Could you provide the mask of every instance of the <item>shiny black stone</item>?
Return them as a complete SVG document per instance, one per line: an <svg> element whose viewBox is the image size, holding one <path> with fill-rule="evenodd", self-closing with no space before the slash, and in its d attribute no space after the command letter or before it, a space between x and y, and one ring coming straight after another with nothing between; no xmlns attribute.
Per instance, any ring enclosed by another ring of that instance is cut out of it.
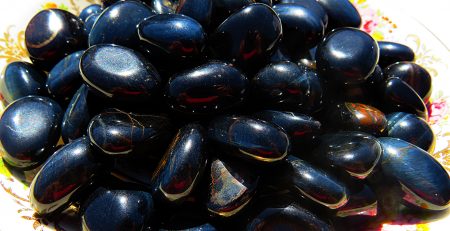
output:
<svg viewBox="0 0 450 231"><path fill-rule="evenodd" d="M257 163L270 163L280 161L284 159L289 149L289 139L285 132L279 127L273 124L264 121L242 116L221 116L214 119L210 124L208 131L208 138L212 141L223 147L222 152L226 152L247 160Z"/></svg>
<svg viewBox="0 0 450 231"><path fill-rule="evenodd" d="M57 151L49 158L40 171L33 180L30 189L30 200L32 208L40 215L44 215L56 213L61 211L68 207L72 203L78 202L82 194L88 190L90 185L94 182L95 176L101 173L102 165L94 159L92 153L88 139L84 137L74 141Z"/></svg>
<svg viewBox="0 0 450 231"><path fill-rule="evenodd" d="M111 98L118 101L146 101L150 99L155 92L159 90L160 82L160 78L155 68L139 53L125 47L108 44L92 46L86 50L81 58L80 65L80 70L84 83L88 85L92 91L107 98Z"/></svg>
<svg viewBox="0 0 450 231"><path fill-rule="evenodd" d="M232 66L222 62L212 61L190 70L177 74L170 79L167 85L165 94L170 108L184 113L193 114L208 114L220 112L240 105L243 101L247 91L248 80L239 70Z"/></svg>
<svg viewBox="0 0 450 231"><path fill-rule="evenodd" d="M327 168L332 168L344 171L350 175L359 179L363 179L370 175L378 163L382 153L380 145L376 138L368 134L360 132L339 132L337 133L329 133L320 137L320 142L317 148L313 152L313 157L318 164Z"/></svg>
<svg viewBox="0 0 450 231"><path fill-rule="evenodd" d="M395 77L390 77L382 83L379 92L383 103L381 108L386 112L395 112L402 111L418 115L420 117L428 121L428 112L424 102L418 94L405 82L399 78Z"/></svg>
<svg viewBox="0 0 450 231"><path fill-rule="evenodd" d="M89 110L87 101L88 91L88 87L83 84L74 95L71 100L66 110L62 121L61 130L61 136L65 144L72 141L86 134L86 130L88 126L89 122L91 118L91 114Z"/></svg>
<svg viewBox="0 0 450 231"><path fill-rule="evenodd" d="M170 202L177 202L183 200L192 195L198 183L202 177L202 174L207 160L205 150L205 130L198 124L188 124L180 129L159 164L159 165L153 175L153 192L156 193L156 192L166 200Z"/></svg>
<svg viewBox="0 0 450 231"><path fill-rule="evenodd" d="M379 65L377 65L374 70L372 74L366 79L366 85L371 91L372 92L376 92L379 87L384 81L385 80L383 70Z"/></svg>
<svg viewBox="0 0 450 231"><path fill-rule="evenodd" d="M292 187L301 195L307 199L311 200L330 209L336 209L345 205L348 200L348 191L344 184L335 179L331 174L319 169L305 161L290 155L287 159L290 165L291 171L290 175Z"/></svg>
<svg viewBox="0 0 450 231"><path fill-rule="evenodd" d="M407 204L411 204L426 210L444 210L450 206L450 182L448 173L432 156L425 151L405 141L395 138L384 137L379 139L383 150L383 154L381 160L381 170L384 174L398 182L403 193L402 200Z"/></svg>
<svg viewBox="0 0 450 231"><path fill-rule="evenodd" d="M33 17L27 26L25 33L25 44L33 63L45 70L49 70L64 57L74 52L85 48L86 42L83 22L76 16L66 11L58 9L50 9L41 11Z"/></svg>
<svg viewBox="0 0 450 231"><path fill-rule="evenodd" d="M326 79L332 79L342 84L359 83L364 82L374 70L377 64L379 56L379 50L377 42L368 34L358 29L352 28L341 28L328 33L324 40L317 46L316 55L317 69L320 76ZM348 1L340 1L344 3Z"/></svg>
<svg viewBox="0 0 450 231"><path fill-rule="evenodd" d="M432 91L432 79L428 71L419 65L411 62L400 62L391 65L384 69L385 78L393 77L397 77L407 83L411 88L415 90L418 95L422 98L425 103L427 103L431 95Z"/></svg>
<svg viewBox="0 0 450 231"><path fill-rule="evenodd" d="M272 0L255 0L256 3L262 3L267 5L271 7L273 6Z"/></svg>
<svg viewBox="0 0 450 231"><path fill-rule="evenodd" d="M82 209L82 224L83 230L100 231L120 230L137 231L145 230L150 224L154 222L156 213L155 210L152 195L148 192L132 189L108 189L101 186L92 193L85 203Z"/></svg>
<svg viewBox="0 0 450 231"><path fill-rule="evenodd" d="M60 106L54 101L46 97L34 96L29 96L20 99L9 105L3 113L0 120L0 144L4 150L3 159L9 164L14 167L24 169L28 169L36 167L44 162L54 151L60 135L60 126L63 112Z"/></svg>
<svg viewBox="0 0 450 231"><path fill-rule="evenodd" d="M0 101L7 105L20 98L30 95L43 95L45 92L45 85L46 77L45 73L39 71L36 67L29 63L23 62L12 62L7 65L3 71L0 81Z"/></svg>
<svg viewBox="0 0 450 231"><path fill-rule="evenodd" d="M155 14L152 9L139 1L119 1L104 10L97 20L89 34L89 46L99 44L110 43L130 47L136 47L139 43L139 38L137 32L136 27L142 20Z"/></svg>
<svg viewBox="0 0 450 231"><path fill-rule="evenodd" d="M207 207L208 211L215 215L223 217L229 217L234 215L244 208L250 201L255 193L260 178L246 166L242 163L236 161L232 161L219 159L213 159L211 163L209 191L209 194L207 202Z"/></svg>
<svg viewBox="0 0 450 231"><path fill-rule="evenodd" d="M320 17L322 21L325 28L327 27L328 23L328 16L324 8L315 0L280 0L279 2L282 4L292 3L304 7L309 10L313 11L316 15Z"/></svg>
<svg viewBox="0 0 450 231"><path fill-rule="evenodd" d="M57 100L64 102L70 100L73 95L82 84L82 78L80 74L79 67L81 57L84 51L78 51L67 56L53 67L49 74L46 82L46 86L48 91L51 96Z"/></svg>
<svg viewBox="0 0 450 231"><path fill-rule="evenodd" d="M328 24L327 28L329 32L333 29L341 27L351 27L360 28L362 21L361 17L355 7L349 1L341 0L317 0L318 2L323 8L326 12L328 16Z"/></svg>
<svg viewBox="0 0 450 231"><path fill-rule="evenodd" d="M401 139L417 146L430 153L434 153L436 138L429 124L423 119L413 114L402 112L397 112L386 115L386 117L388 122L387 133L388 136Z"/></svg>
<svg viewBox="0 0 450 231"><path fill-rule="evenodd" d="M274 10L280 18L282 23L282 29L283 37L281 43L289 53L291 57L298 58L302 51L304 52L317 45L324 35L325 28L321 18L313 11L296 3L291 3L287 4L278 4L273 7Z"/></svg>
<svg viewBox="0 0 450 231"><path fill-rule="evenodd" d="M128 1L126 0L101 0L103 7L105 7L105 8L114 4L115 3L119 2L120 1Z"/></svg>
<svg viewBox="0 0 450 231"><path fill-rule="evenodd" d="M254 97L256 102L262 102L263 107L275 108L282 110L297 111L305 113L312 113L318 111L322 105L322 86L315 70L286 61L287 62L272 63L260 70L251 82L252 88L252 97Z"/></svg>
<svg viewBox="0 0 450 231"><path fill-rule="evenodd" d="M320 122L309 116L294 112L275 111L269 110L253 113L253 117L275 124L282 128L285 131L289 138L290 144L290 149L289 153L293 155L302 155L316 145L318 137L322 134L322 126Z"/></svg>
<svg viewBox="0 0 450 231"><path fill-rule="evenodd" d="M378 64L382 67L384 68L388 66L397 62L406 61L413 61L415 56L414 51L413 53L412 49L405 45L399 43L384 41L378 41L378 45L380 49L380 56Z"/></svg>
<svg viewBox="0 0 450 231"><path fill-rule="evenodd" d="M355 187L356 186L350 187L349 198L348 202L343 206L337 209L336 216L341 218L345 217L356 216L370 216L372 217L377 216L378 212L377 206L378 204L377 199L375 194L370 187L365 184L361 186Z"/></svg>
<svg viewBox="0 0 450 231"><path fill-rule="evenodd" d="M211 19L212 21L212 27L215 28L220 24L228 17L235 12L241 9L246 6L255 2L254 0L213 0L212 2L213 10L212 8L213 14Z"/></svg>
<svg viewBox="0 0 450 231"><path fill-rule="evenodd" d="M88 35L92 29L93 26L96 21L100 15L100 13L95 13L91 15L86 19L86 20L84 24L86 34Z"/></svg>
<svg viewBox="0 0 450 231"><path fill-rule="evenodd" d="M211 20L212 13L212 9L213 1L211 0L186 0L182 1L176 0L151 0L151 5L155 11L159 14L173 13L182 14L190 17L194 19L198 22L204 27L208 26Z"/></svg>
<svg viewBox="0 0 450 231"><path fill-rule="evenodd" d="M80 12L79 17L83 22L86 22L88 17L94 14L101 13L102 11L103 10L101 5L97 4L92 4L86 7Z"/></svg>
<svg viewBox="0 0 450 231"><path fill-rule="evenodd" d="M282 29L281 20L271 8L264 4L258 3L249 5L241 9L226 19L209 38L210 47L214 57L223 60L228 61L242 68L247 72L255 72L261 67L274 51L276 45L282 34Z"/></svg>

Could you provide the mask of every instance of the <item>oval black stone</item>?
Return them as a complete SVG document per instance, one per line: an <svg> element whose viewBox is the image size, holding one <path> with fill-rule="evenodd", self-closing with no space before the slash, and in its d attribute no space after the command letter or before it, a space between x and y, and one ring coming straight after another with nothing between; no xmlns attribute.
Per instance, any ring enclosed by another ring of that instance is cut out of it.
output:
<svg viewBox="0 0 450 231"><path fill-rule="evenodd" d="M351 27L360 28L362 21L361 17L355 7L349 1L337 0L317 0L318 2L325 10L328 16L328 24L327 28L329 32L333 29L341 27Z"/></svg>
<svg viewBox="0 0 450 231"><path fill-rule="evenodd" d="M399 43L384 41L378 41L378 45L380 49L380 56L378 64L382 67L384 68L388 66L397 62L406 61L413 61L415 56L414 51L413 53L412 49L405 45Z"/></svg>
<svg viewBox="0 0 450 231"><path fill-rule="evenodd" d="M153 8L158 14L174 13L181 14L188 16L194 19L200 23L204 27L208 26L211 20L212 13L212 9L213 1L211 0L186 0L182 1L174 0L151 0L150 4Z"/></svg>
<svg viewBox="0 0 450 231"><path fill-rule="evenodd" d="M71 100L66 110L62 121L61 130L61 136L64 142L64 143L68 143L86 134L86 130L88 126L89 122L91 118L91 114L89 111L87 99L88 93L88 87L83 84L74 95Z"/></svg>
<svg viewBox="0 0 450 231"><path fill-rule="evenodd" d="M86 34L87 34L88 36L91 31L93 26L100 15L100 13L95 13L91 15L86 19L86 20L84 24Z"/></svg>
<svg viewBox="0 0 450 231"><path fill-rule="evenodd" d="M308 9L309 10L310 10L320 17L322 21L325 28L327 27L328 23L328 16L324 8L315 0L280 0L278 4L282 4L291 3L299 5Z"/></svg>
<svg viewBox="0 0 450 231"><path fill-rule="evenodd" d="M101 13L102 11L103 10L101 5L97 4L92 4L86 7L80 12L79 17L83 22L86 22L88 17L94 14Z"/></svg>
<svg viewBox="0 0 450 231"><path fill-rule="evenodd" d="M349 200L345 205L337 209L336 216L339 217L362 216L369 216L373 217L378 215L378 203L376 195L371 189L370 187L365 184L361 186L356 186L350 187Z"/></svg>

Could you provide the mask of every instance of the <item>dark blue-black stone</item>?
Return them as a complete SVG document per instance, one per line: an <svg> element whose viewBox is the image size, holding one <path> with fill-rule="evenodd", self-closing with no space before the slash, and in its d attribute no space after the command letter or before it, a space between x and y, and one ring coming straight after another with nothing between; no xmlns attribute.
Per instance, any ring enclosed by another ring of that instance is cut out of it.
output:
<svg viewBox="0 0 450 231"><path fill-rule="evenodd" d="M349 1L343 0L317 0L318 2L323 8L326 12L328 16L328 23L327 30L330 31L333 29L341 27L351 27L360 28L362 21L361 17L359 13L353 5Z"/></svg>
<svg viewBox="0 0 450 231"><path fill-rule="evenodd" d="M119 2L120 1L128 1L126 0L101 0L102 4L104 8L109 7L109 6L114 4L115 3Z"/></svg>
<svg viewBox="0 0 450 231"><path fill-rule="evenodd" d="M60 135L60 126L63 112L60 106L54 101L46 97L34 96L29 96L20 99L9 105L3 113L0 122L0 144L4 149L3 159L12 166L18 168L27 169L36 167L44 162L54 151Z"/></svg>
<svg viewBox="0 0 450 231"><path fill-rule="evenodd" d="M403 201L426 210L444 210L450 206L450 179L448 173L430 154L414 145L397 138L392 138L384 137L379 139L383 150L383 154L381 160L381 169L382 173L398 182L403 192Z"/></svg>
<svg viewBox="0 0 450 231"><path fill-rule="evenodd" d="M84 51L78 51L67 56L52 68L48 75L46 86L49 93L55 100L62 102L66 102L71 99L71 98L81 85L82 83L82 78L80 74L79 67L81 57Z"/></svg>
<svg viewBox="0 0 450 231"><path fill-rule="evenodd" d="M113 44L131 47L135 47L139 44L139 40L136 27L142 20L155 14L152 9L139 1L119 1L104 10L95 23L89 35L89 46L106 43L113 43Z"/></svg>
<svg viewBox="0 0 450 231"><path fill-rule="evenodd" d="M190 17L194 19L206 28L209 24L211 20L212 13L212 9L213 1L211 0L186 0L182 1L174 0L166 1L168 0L151 0L151 5L155 11L159 14L173 13L182 14Z"/></svg>
<svg viewBox="0 0 450 231"><path fill-rule="evenodd" d="M409 47L405 45L399 43L384 41L378 41L378 45L380 49L380 56L378 64L382 67L384 68L388 66L397 62L406 61L413 61L415 56L414 51Z"/></svg>
<svg viewBox="0 0 450 231"><path fill-rule="evenodd" d="M212 21L211 25L214 29L220 24L228 17L235 12L241 9L246 6L255 2L254 0L213 0L212 3L212 8L213 14L211 20Z"/></svg>
<svg viewBox="0 0 450 231"><path fill-rule="evenodd" d="M358 184L357 186L353 185L349 189L349 199L347 203L343 206L337 209L336 216L338 217L363 216L370 216L372 217L377 216L378 212L377 204L378 204L376 195L373 191L368 185L364 184Z"/></svg>
<svg viewBox="0 0 450 231"><path fill-rule="evenodd" d="M103 10L101 5L97 4L92 4L86 7L80 12L79 17L83 22L86 22L88 17L94 14L101 13L102 11Z"/></svg>
<svg viewBox="0 0 450 231"><path fill-rule="evenodd" d="M86 50L81 58L80 65L80 70L84 83L87 84L92 91L104 97L119 101L145 101L150 100L153 95L159 90L160 82L160 78L158 73L154 67L139 53L131 49L125 47L108 44L92 46Z"/></svg>
<svg viewBox="0 0 450 231"><path fill-rule="evenodd" d="M66 56L76 51L84 49L86 46L85 32L83 22L76 16L66 11L58 9L49 9L41 11L32 18L25 31L25 44L31 59L34 64L45 70L49 70L57 63Z"/></svg>
<svg viewBox="0 0 450 231"><path fill-rule="evenodd" d="M263 107L275 108L282 110L297 111L309 114L315 112L321 108L322 104L322 98L323 92L321 83L315 70L304 67L288 61L285 62L273 63L265 67L258 72L251 82L252 97L255 98L256 102L263 102Z"/></svg>
<svg viewBox="0 0 450 231"><path fill-rule="evenodd" d="M88 87L83 84L74 95L71 100L67 108L62 121L61 130L61 136L64 142L67 143L72 141L86 134L86 130L88 125L91 118L91 114L89 111L87 99L88 93Z"/></svg>
<svg viewBox="0 0 450 231"><path fill-rule="evenodd" d="M84 204L82 210L82 224L83 230L90 230L105 231L118 230L139 231L144 230L154 222L156 213L152 196L149 192L143 191L136 189L109 189L101 186L92 193Z"/></svg>
<svg viewBox="0 0 450 231"><path fill-rule="evenodd" d="M91 15L86 19L86 20L84 24L86 34L89 35L90 31L91 31L94 24L100 15L102 13L95 13Z"/></svg>
<svg viewBox="0 0 450 231"><path fill-rule="evenodd" d="M292 3L306 8L309 10L313 11L316 15L320 17L322 21L325 28L327 27L328 23L328 17L327 13L323 7L315 0L280 0L278 4L287 4Z"/></svg>
<svg viewBox="0 0 450 231"><path fill-rule="evenodd" d="M377 42L368 34L365 32L355 28L341 28L333 31L327 34L324 40L317 46L316 55L317 69L320 76L326 79L336 80L340 84L351 84L364 82L374 70L377 64L379 56L379 50Z"/></svg>
<svg viewBox="0 0 450 231"><path fill-rule="evenodd" d="M100 175L102 168L102 164L98 162L94 159L89 141L85 136L72 142L57 151L49 158L40 171L33 180L30 187L30 200L32 208L40 215L54 214L63 210L68 207L73 203L80 201L80 196L88 190L90 185L95 181L95 177Z"/></svg>
<svg viewBox="0 0 450 231"><path fill-rule="evenodd" d="M387 115L386 117L388 122L387 131L387 135L394 138L398 138L413 144L417 146L430 153L433 153L435 145L436 138L429 124L423 119L413 114L402 112L396 112Z"/></svg>
<svg viewBox="0 0 450 231"><path fill-rule="evenodd" d="M43 95L45 92L45 87L46 75L30 63L22 62L12 62L7 65L4 70L0 80L0 100L6 105L7 105L20 98L30 95Z"/></svg>

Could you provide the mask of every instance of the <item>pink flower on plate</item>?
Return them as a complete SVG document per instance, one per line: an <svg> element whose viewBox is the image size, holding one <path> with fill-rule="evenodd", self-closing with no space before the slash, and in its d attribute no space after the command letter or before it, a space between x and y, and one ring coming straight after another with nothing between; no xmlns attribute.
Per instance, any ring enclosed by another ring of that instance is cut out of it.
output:
<svg viewBox="0 0 450 231"><path fill-rule="evenodd" d="M363 30L368 33L372 33L375 28L377 27L378 23L371 19L372 20L368 20L364 22L363 26Z"/></svg>
<svg viewBox="0 0 450 231"><path fill-rule="evenodd" d="M432 124L434 124L448 117L448 104L446 100L442 98L437 98L439 99L435 99L435 101L428 105L429 117L429 122Z"/></svg>

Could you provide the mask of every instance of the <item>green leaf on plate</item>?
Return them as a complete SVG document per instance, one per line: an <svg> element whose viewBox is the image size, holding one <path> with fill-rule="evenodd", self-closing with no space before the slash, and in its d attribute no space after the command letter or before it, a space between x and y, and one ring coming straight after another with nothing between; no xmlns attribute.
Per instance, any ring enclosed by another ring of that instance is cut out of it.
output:
<svg viewBox="0 0 450 231"><path fill-rule="evenodd" d="M10 176L11 178L11 174L4 164L3 162L3 158L0 158L0 175L2 175L9 178Z"/></svg>

